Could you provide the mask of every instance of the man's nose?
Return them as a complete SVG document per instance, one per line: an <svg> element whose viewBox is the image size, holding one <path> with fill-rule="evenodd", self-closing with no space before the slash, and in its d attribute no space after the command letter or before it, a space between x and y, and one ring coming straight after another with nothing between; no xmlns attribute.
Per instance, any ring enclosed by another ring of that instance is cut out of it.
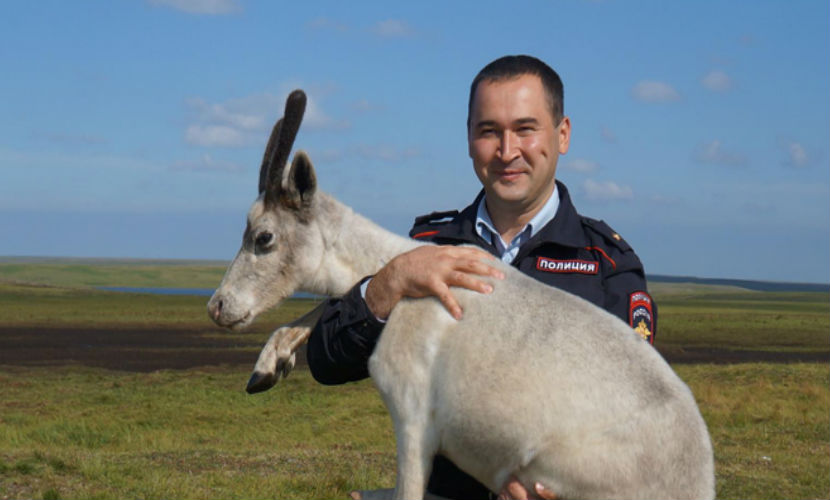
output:
<svg viewBox="0 0 830 500"><path fill-rule="evenodd" d="M498 155L502 162L508 163L516 158L520 154L518 144L518 138L512 131L506 130L502 133L498 154Z"/></svg>

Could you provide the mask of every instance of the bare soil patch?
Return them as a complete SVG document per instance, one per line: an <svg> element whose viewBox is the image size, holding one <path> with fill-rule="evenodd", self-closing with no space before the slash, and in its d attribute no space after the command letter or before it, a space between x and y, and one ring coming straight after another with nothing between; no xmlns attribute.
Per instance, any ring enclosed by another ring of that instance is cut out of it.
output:
<svg viewBox="0 0 830 500"><path fill-rule="evenodd" d="M0 365L37 366L47 366L72 364L134 372L147 372L166 369L181 370L206 366L229 365L246 365L246 370L252 368L267 337L268 333L228 333L221 330L201 327L127 327L114 326L98 328L71 328L35 327L0 328Z"/></svg>
<svg viewBox="0 0 830 500"><path fill-rule="evenodd" d="M0 327L0 365L35 366L78 365L134 372L147 372L166 369L183 370L197 367L227 365L244 365L245 372L252 368L269 334L261 332L243 333L228 333L221 330L196 326L172 327L129 327L113 326L90 328L31 327ZM830 362L830 352L793 352L699 348L661 347L657 348L668 362L681 364L710 363L723 364L761 362L783 363L798 362ZM299 365L305 366L305 355L301 352L297 360Z"/></svg>
<svg viewBox="0 0 830 500"><path fill-rule="evenodd" d="M706 347L662 348L658 346L658 350L669 363L678 364L702 364L706 363L723 364L752 363L777 363L830 362L830 351L779 351L732 349L712 348Z"/></svg>

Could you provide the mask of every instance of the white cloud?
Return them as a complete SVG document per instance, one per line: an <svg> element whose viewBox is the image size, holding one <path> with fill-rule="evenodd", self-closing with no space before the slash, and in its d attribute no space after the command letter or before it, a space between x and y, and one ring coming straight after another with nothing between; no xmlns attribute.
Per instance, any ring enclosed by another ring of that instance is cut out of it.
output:
<svg viewBox="0 0 830 500"><path fill-rule="evenodd" d="M211 155L205 154L200 159L193 161L181 161L171 166L171 170L182 171L211 172L226 172L231 173L244 172L245 168L235 163L222 161L213 159Z"/></svg>
<svg viewBox="0 0 830 500"><path fill-rule="evenodd" d="M265 92L232 99L219 103L209 103L199 97L187 99L185 103L192 115L192 124L186 129L185 138L189 144L210 147L240 147L262 143L267 139L267 135L276 120L284 110L285 96ZM350 127L348 122L332 118L323 111L316 100L309 95L303 122L302 129L341 129Z"/></svg>
<svg viewBox="0 0 830 500"><path fill-rule="evenodd" d="M239 130L232 127L221 125L209 125L205 126L197 125L190 125L185 132L185 139L188 144L207 147L240 147L248 144L248 140L244 134Z"/></svg>
<svg viewBox="0 0 830 500"><path fill-rule="evenodd" d="M733 84L731 77L723 71L717 70L711 71L702 78L701 83L708 90L715 92L725 92L731 89Z"/></svg>
<svg viewBox="0 0 830 500"><path fill-rule="evenodd" d="M707 143L699 145L693 155L693 159L698 162L702 163L720 165L734 167L741 167L748 164L748 160L744 154L725 150L722 145L720 140L715 139Z"/></svg>
<svg viewBox="0 0 830 500"><path fill-rule="evenodd" d="M232 13L241 10L241 6L238 0L148 0L150 4L160 6L171 8L192 14L196 14L219 15Z"/></svg>
<svg viewBox="0 0 830 500"><path fill-rule="evenodd" d="M197 112L200 120L215 123L220 123L243 130L258 130L266 127L264 106L276 106L278 102L264 102L271 99L264 99L260 96L252 96L241 99L233 99L221 104L210 104L199 98L188 99L186 103L193 110Z"/></svg>
<svg viewBox="0 0 830 500"><path fill-rule="evenodd" d="M634 196L632 188L628 186L622 186L610 181L602 182L598 182L591 179L587 179L582 186L583 191L588 199L594 201L616 201L633 199Z"/></svg>
<svg viewBox="0 0 830 500"><path fill-rule="evenodd" d="M389 38L406 38L414 35L414 30L404 21L393 19L389 19L376 23L373 27L371 31L378 36Z"/></svg>
<svg viewBox="0 0 830 500"><path fill-rule="evenodd" d="M563 163L562 167L566 170L583 173L589 173L597 171L599 169L599 165L595 162L585 159L579 158L575 158L577 159L570 160Z"/></svg>
<svg viewBox="0 0 830 500"><path fill-rule="evenodd" d="M631 93L635 99L644 102L662 103L678 101L681 98L679 92L671 85L663 82L655 81L648 81L644 80L639 82L632 88Z"/></svg>
<svg viewBox="0 0 830 500"><path fill-rule="evenodd" d="M787 141L785 145L787 157L784 163L787 166L799 168L809 165L811 161L810 157L803 145L797 142L791 141Z"/></svg>

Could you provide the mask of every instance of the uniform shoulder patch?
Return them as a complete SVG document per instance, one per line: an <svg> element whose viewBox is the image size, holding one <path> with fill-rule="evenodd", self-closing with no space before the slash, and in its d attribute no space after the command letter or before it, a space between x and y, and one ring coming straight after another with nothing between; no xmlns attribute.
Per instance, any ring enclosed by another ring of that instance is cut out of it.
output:
<svg viewBox="0 0 830 500"><path fill-rule="evenodd" d="M414 223L415 226L419 226L425 224L437 223L442 222L446 222L446 219L452 219L460 213L456 210L451 210L449 211L436 211L429 214L416 217Z"/></svg>
<svg viewBox="0 0 830 500"><path fill-rule="evenodd" d="M452 210L448 211L437 211L429 214L416 217L413 227L409 232L410 237L417 239L423 238L427 238L436 234L439 232L440 227L452 221L459 213L457 210Z"/></svg>
<svg viewBox="0 0 830 500"><path fill-rule="evenodd" d="M590 228L595 232L603 236L607 240L622 251L627 251L632 249L625 240L615 231L602 220L598 220L582 216L582 224Z"/></svg>
<svg viewBox="0 0 830 500"><path fill-rule="evenodd" d="M652 344L654 340L654 309L653 300L647 292L643 291L634 291L629 296L629 322L631 327L645 340Z"/></svg>

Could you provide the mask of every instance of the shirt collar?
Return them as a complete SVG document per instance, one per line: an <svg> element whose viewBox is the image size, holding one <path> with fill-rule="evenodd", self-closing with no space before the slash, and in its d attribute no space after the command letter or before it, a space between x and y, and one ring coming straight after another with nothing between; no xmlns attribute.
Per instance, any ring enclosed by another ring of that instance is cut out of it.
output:
<svg viewBox="0 0 830 500"><path fill-rule="evenodd" d="M534 236L540 229L553 220L557 213L560 203L559 190L556 184L554 190L542 208L527 224L517 235L516 238L523 237L524 242ZM477 209L475 228L477 234L486 240L490 240L492 236L500 236L493 223L486 208L486 195L481 197ZM509 241L506 245L510 245Z"/></svg>

